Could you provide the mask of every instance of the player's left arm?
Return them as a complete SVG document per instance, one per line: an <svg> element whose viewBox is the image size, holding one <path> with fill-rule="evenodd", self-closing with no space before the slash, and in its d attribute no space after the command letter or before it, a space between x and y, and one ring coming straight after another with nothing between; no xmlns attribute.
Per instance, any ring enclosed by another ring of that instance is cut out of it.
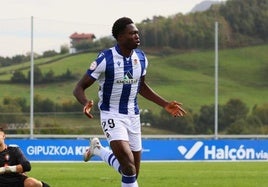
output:
<svg viewBox="0 0 268 187"><path fill-rule="evenodd" d="M187 113L186 112L182 107L182 103L180 103L176 101L172 101L170 102L166 100L158 94L152 89L149 86L145 81L145 77L144 75L141 79L140 86L139 94L143 96L145 98L157 104L162 107L173 116L175 117L179 116L183 116Z"/></svg>
<svg viewBox="0 0 268 187"><path fill-rule="evenodd" d="M19 147L17 147L16 152L16 153L18 160L18 165L16 165L16 169L17 171L15 172L22 173L27 172L31 170L31 165L30 163L26 158Z"/></svg>

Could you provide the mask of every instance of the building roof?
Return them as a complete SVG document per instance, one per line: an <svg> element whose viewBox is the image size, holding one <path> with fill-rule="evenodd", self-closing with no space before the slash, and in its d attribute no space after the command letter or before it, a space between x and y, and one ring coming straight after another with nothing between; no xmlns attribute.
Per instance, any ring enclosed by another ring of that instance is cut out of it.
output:
<svg viewBox="0 0 268 187"><path fill-rule="evenodd" d="M76 32L71 35L70 36L71 39L94 39L95 37L95 35L91 33L78 33Z"/></svg>

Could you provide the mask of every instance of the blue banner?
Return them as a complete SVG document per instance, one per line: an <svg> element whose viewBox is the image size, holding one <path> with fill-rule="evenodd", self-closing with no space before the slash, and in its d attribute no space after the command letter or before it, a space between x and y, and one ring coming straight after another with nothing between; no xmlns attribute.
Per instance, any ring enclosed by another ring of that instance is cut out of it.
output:
<svg viewBox="0 0 268 187"><path fill-rule="evenodd" d="M200 160L204 161L223 160L268 160L268 140L239 140L235 139L231 140L199 140L157 139L143 139L143 147L142 160L162 160L195 161ZM6 139L7 145L19 146L30 161L82 161L83 157L83 154L88 147L89 141L85 139ZM101 142L104 147L109 148L107 141L103 139ZM91 159L96 161L100 160L97 156Z"/></svg>

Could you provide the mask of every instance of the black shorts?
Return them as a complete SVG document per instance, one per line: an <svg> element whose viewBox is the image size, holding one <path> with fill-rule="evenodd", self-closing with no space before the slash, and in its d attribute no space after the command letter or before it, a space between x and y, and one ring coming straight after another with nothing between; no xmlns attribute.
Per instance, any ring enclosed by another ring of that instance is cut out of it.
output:
<svg viewBox="0 0 268 187"><path fill-rule="evenodd" d="M2 179L0 182L0 187L24 187L24 183L25 179L29 178L25 175L18 175L18 176L10 178L5 178L4 182Z"/></svg>

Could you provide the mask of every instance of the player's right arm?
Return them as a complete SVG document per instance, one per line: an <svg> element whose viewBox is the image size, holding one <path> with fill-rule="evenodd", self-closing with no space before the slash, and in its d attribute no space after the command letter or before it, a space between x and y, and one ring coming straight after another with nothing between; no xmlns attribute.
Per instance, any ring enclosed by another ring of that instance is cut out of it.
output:
<svg viewBox="0 0 268 187"><path fill-rule="evenodd" d="M90 112L92 107L93 107L93 100L88 100L85 94L85 90L89 87L97 80L101 73L105 71L106 67L104 61L105 63L105 55L104 53L100 53L97 58L96 60L91 63L89 68L82 78L79 80L75 87L73 91L73 94L78 101L80 103L84 106L83 109L84 114L90 118L93 118L93 116Z"/></svg>
<svg viewBox="0 0 268 187"><path fill-rule="evenodd" d="M75 87L73 91L73 94L79 103L80 103L84 106L83 111L89 118L93 118L92 113L91 115L90 111L93 105L94 104L92 100L88 100L85 94L85 90L93 84L96 81L87 74L85 74L78 82Z"/></svg>

